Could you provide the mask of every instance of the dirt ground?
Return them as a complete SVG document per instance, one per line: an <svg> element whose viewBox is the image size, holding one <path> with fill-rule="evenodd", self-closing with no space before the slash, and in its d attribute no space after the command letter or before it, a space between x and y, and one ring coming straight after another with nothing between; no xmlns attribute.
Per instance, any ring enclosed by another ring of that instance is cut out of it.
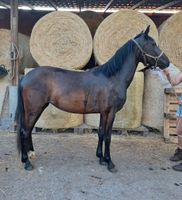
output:
<svg viewBox="0 0 182 200"><path fill-rule="evenodd" d="M168 159L177 145L164 143L161 136L152 134L148 136L131 136L113 135L112 140L111 153L113 160L117 167L118 173L112 173L107 170L105 166L100 166L95 155L97 140L97 134L88 134L80 135L68 133L54 134L34 134L33 139L36 152L38 156L37 160L32 162L35 168L32 172L25 171L18 157L16 149L16 138L14 133L0 133L0 200L95 200L174 200L182 200L182 173L173 171L171 167L173 164Z"/></svg>

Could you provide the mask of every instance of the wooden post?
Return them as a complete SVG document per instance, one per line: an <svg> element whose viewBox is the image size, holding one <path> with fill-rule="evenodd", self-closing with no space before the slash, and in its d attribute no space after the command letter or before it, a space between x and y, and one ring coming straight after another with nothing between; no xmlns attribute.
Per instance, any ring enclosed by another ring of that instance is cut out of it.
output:
<svg viewBox="0 0 182 200"><path fill-rule="evenodd" d="M19 62L18 55L19 57L18 38L18 0L11 0L11 13L10 17L11 27L11 53L10 51L11 59L11 84L14 86L18 85L19 75Z"/></svg>
<svg viewBox="0 0 182 200"><path fill-rule="evenodd" d="M15 113L16 113L17 101L18 97L17 96L17 87L19 80L19 56L18 37L18 0L11 0L10 2L11 8L10 15L11 33L10 55L11 63L10 78L11 82L11 86L9 86L9 105L8 109L9 111L10 129L11 131L15 131L16 130Z"/></svg>

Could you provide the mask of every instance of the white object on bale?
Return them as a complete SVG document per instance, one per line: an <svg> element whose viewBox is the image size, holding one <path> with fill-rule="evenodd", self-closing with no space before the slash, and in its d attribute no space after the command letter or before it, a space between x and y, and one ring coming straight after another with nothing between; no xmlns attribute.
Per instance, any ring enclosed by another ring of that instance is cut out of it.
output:
<svg viewBox="0 0 182 200"><path fill-rule="evenodd" d="M30 42L30 49L33 56L39 65L44 66L51 66L64 68L69 69L80 69L84 67L90 59L92 52L92 37L88 27L84 20L77 15L70 12L64 12L56 11L48 14L44 16L37 22L33 28L31 35Z"/></svg>
<svg viewBox="0 0 182 200"><path fill-rule="evenodd" d="M163 76L162 80L157 71L151 70L147 70L145 73L145 79L144 77L145 82L144 87L144 95L143 106L142 123L143 125L158 129L158 130L163 131L164 110L164 89L167 88L171 88L171 85L165 76ZM170 72L170 73L172 77L178 74L180 71L178 68L171 64L169 68ZM175 87L181 87L182 85L182 84L179 84L179 85Z"/></svg>
<svg viewBox="0 0 182 200"><path fill-rule="evenodd" d="M119 112L117 112L115 120L113 125L113 129L132 129L137 128L141 126L142 112L143 93L144 85L144 74L141 72L136 72L133 80L131 84L128 89L127 94L127 98L126 102L123 107ZM85 124L89 125L90 126L98 128L99 126L99 119L100 115L98 114L86 114L85 117ZM144 67L142 67L140 65L139 69Z"/></svg>
<svg viewBox="0 0 182 200"><path fill-rule="evenodd" d="M31 68L36 66L37 65L33 58L32 58L29 47L29 37L23 34L19 33L18 32L19 50L19 69L20 73L24 73L24 68ZM10 49L11 43L11 37L10 30L6 29L0 29L0 64L1 64L5 65L6 69L10 69L11 67Z"/></svg>
<svg viewBox="0 0 182 200"><path fill-rule="evenodd" d="M51 104L49 104L47 108L44 110L39 119L35 125L35 127L37 127L47 129L53 129L66 128L70 128L78 126L82 124L83 122L83 115L81 114L75 114L66 112L61 110L57 108ZM26 74L33 69L25 69L25 74Z"/></svg>

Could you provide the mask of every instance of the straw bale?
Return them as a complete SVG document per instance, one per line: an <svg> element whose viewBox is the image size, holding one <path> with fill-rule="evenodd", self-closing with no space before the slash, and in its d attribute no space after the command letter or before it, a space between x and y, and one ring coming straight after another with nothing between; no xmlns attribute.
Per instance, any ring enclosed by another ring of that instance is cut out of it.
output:
<svg viewBox="0 0 182 200"><path fill-rule="evenodd" d="M159 38L159 45L160 47L165 53L169 58L171 62L182 70L182 11L173 15L164 22L163 23L159 30L160 31Z"/></svg>
<svg viewBox="0 0 182 200"><path fill-rule="evenodd" d="M89 11L84 11L80 13L79 14L80 17L85 21L89 28L92 35L92 37L94 37L96 30L101 22L104 20L104 17L100 14L96 12L92 11L91 11L87 10Z"/></svg>
<svg viewBox="0 0 182 200"><path fill-rule="evenodd" d="M142 120L142 124L150 127L155 128L161 131L163 130L164 110L164 88L170 88L171 86L169 82L167 80L165 76L160 77L157 71L148 70L145 72L144 91L143 109ZM173 65L169 66L170 73L172 77L180 72L178 68ZM179 84L179 85L175 87L182 87L182 84Z"/></svg>
<svg viewBox="0 0 182 200"><path fill-rule="evenodd" d="M149 35L153 37L157 43L158 41L158 32L156 27L152 20L144 14L137 12L139 11L125 9L121 9L121 10L108 16L109 17L105 18L99 26L95 34L94 41L94 53L96 60L98 64L103 64L107 61L113 56L117 49L121 47L123 45L129 40L141 32L141 31L146 29L149 24L151 27Z"/></svg>
<svg viewBox="0 0 182 200"><path fill-rule="evenodd" d="M20 33L18 34L19 46L19 68L20 73L24 73L24 67L31 68L37 65L31 55L29 47L29 37ZM4 64L8 70L11 66L10 55L10 39L11 37L10 30L6 29L0 29L0 64Z"/></svg>
<svg viewBox="0 0 182 200"><path fill-rule="evenodd" d="M65 112L61 110L50 104L48 106L43 112L39 119L35 125L35 127L38 127L46 129L54 129L65 128L69 128L77 126L82 124L83 122L83 115L81 114L76 114ZM33 69L25 69L25 74L26 74Z"/></svg>
<svg viewBox="0 0 182 200"><path fill-rule="evenodd" d="M60 67L70 69L80 69L84 67L90 59L92 52L92 37L88 27L84 21L78 15L68 12L64 12L56 11L48 14L44 16L37 22L33 28L31 35L30 44L30 49L33 56L39 65L47 65L56 67Z"/></svg>
<svg viewBox="0 0 182 200"><path fill-rule="evenodd" d="M143 97L144 81L144 74L141 72L136 72L133 80L131 84L128 89L127 94L127 99L125 104L121 110L116 114L116 117L113 126L114 129L132 129L140 127L141 123L142 113L142 101ZM94 127L98 127L99 125L99 114L86 114L85 117L85 122L86 124Z"/></svg>

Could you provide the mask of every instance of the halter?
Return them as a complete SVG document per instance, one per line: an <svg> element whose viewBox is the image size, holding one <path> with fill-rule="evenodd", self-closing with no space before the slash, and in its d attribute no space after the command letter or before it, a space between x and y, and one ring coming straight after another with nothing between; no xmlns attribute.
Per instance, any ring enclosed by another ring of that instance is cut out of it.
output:
<svg viewBox="0 0 182 200"><path fill-rule="evenodd" d="M154 59L155 61L155 66L149 68L156 69L157 67L157 65L160 58L163 54L164 53L162 50L159 56L153 56L145 52L139 44L135 39L133 39L131 40L135 43L142 53L143 59L144 57L144 62L145 66L149 65L147 63L146 57L149 57Z"/></svg>

